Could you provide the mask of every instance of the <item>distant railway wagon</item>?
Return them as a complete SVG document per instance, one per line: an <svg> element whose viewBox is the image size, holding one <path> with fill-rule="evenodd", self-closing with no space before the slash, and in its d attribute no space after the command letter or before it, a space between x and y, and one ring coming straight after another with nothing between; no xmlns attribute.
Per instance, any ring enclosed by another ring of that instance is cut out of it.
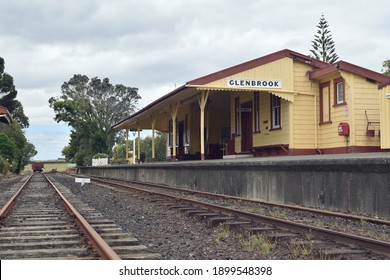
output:
<svg viewBox="0 0 390 280"><path fill-rule="evenodd" d="M138 139L141 130L152 129L152 158L154 158L154 129L168 133L167 150L166 158L171 160L228 158L246 156L297 155L351 153L384 151L390 148L390 131L388 123L390 112L390 77L344 61L329 64L299 53L286 49L192 80L179 87L114 125L113 129L124 129L128 131L138 131ZM138 143L138 159L140 156L140 143Z"/></svg>
<svg viewBox="0 0 390 280"><path fill-rule="evenodd" d="M42 172L44 169L44 163L32 163L32 168L33 172Z"/></svg>

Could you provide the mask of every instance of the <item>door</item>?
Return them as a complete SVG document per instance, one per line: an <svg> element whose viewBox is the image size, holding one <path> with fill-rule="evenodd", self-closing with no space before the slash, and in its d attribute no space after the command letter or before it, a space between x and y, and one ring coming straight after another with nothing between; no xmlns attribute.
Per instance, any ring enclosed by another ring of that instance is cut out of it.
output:
<svg viewBox="0 0 390 280"><path fill-rule="evenodd" d="M182 121L183 122L179 122L178 127L178 148L177 155L180 159L181 158L184 156L184 122Z"/></svg>
<svg viewBox="0 0 390 280"><path fill-rule="evenodd" d="M252 130L252 102L248 102L241 105L241 152L246 152L250 150L253 146L252 135L253 135Z"/></svg>

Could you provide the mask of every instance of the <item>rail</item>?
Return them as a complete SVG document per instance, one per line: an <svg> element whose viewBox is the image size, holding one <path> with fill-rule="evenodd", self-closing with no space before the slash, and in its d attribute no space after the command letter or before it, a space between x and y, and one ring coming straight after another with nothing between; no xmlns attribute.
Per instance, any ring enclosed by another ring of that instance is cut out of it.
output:
<svg viewBox="0 0 390 280"><path fill-rule="evenodd" d="M371 238L363 237L338 231L331 230L286 220L259 214L243 211L236 209L208 203L188 198L178 197L174 195L162 193L131 186L124 185L94 178L95 181L114 186L139 191L144 193L158 195L178 201L186 202L200 208L214 211L218 211L229 216L235 215L251 221L275 225L283 229L315 232L323 236L325 236L335 241L350 244L358 245L371 250L377 252L390 256L390 243L385 241L377 240Z"/></svg>
<svg viewBox="0 0 390 280"><path fill-rule="evenodd" d="M23 189L29 182L33 176L35 174L32 174L26 181L10 199L3 207L0 211L0 220L4 219L8 214L8 213L14 204L17 198Z"/></svg>
<svg viewBox="0 0 390 280"><path fill-rule="evenodd" d="M61 198L65 206L69 212L75 219L77 223L86 236L87 236L93 247L99 254L103 259L110 260L119 260L121 259L117 254L101 237L94 229L84 218L71 204L62 194L49 178L43 174L47 181L56 191Z"/></svg>
<svg viewBox="0 0 390 280"><path fill-rule="evenodd" d="M66 209L75 220L81 230L87 237L92 247L99 255L101 259L112 260L119 260L121 259L117 254L102 238L94 229L83 217L72 205L64 196L45 174L42 174L45 178L49 184L56 192L59 196L64 204ZM23 190L31 180L34 175L33 173L23 184L16 192L0 211L0 220L6 218L10 211L16 200Z"/></svg>

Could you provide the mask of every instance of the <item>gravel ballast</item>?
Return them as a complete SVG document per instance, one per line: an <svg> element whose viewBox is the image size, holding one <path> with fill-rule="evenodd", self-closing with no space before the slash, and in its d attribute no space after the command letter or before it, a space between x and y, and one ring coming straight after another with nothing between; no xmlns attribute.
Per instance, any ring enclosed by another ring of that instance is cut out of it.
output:
<svg viewBox="0 0 390 280"><path fill-rule="evenodd" d="M205 222L195 217L189 217L177 210L164 206L157 201L152 202L140 195L131 195L127 192L123 191L110 189L93 183L82 185L74 183L74 179L63 175L56 174L54 177L58 182L68 187L79 199L93 207L126 231L132 233L141 243L149 248L151 252L157 253L161 255L162 259L176 259L189 260L194 259L198 260L215 259L223 260L230 259L270 259L270 256L262 256L261 253L251 248L245 249L243 243L235 237L235 233L224 229L222 227L208 228ZM273 256L277 259L282 256Z"/></svg>
<svg viewBox="0 0 390 280"><path fill-rule="evenodd" d="M76 197L97 210L106 218L112 220L125 231L131 233L135 237L153 253L160 254L162 260L174 260L178 259L185 260L211 260L215 259L222 260L232 259L237 260L243 259L247 260L258 259L280 260L285 259L341 259L348 258L352 256L330 256L323 253L328 249L339 245L333 243L329 245L327 240L322 240L323 248L318 251L311 248L310 242L303 242L310 245L291 245L288 240L271 241L257 236L249 236L241 231L227 230L221 226L209 228L204 221L195 217L190 217L177 209L173 209L159 199L127 191L115 189L94 183L82 185L74 183L74 178L60 174L50 175L55 180L69 188ZM367 253L362 259L378 258ZM361 255L356 258L361 259Z"/></svg>

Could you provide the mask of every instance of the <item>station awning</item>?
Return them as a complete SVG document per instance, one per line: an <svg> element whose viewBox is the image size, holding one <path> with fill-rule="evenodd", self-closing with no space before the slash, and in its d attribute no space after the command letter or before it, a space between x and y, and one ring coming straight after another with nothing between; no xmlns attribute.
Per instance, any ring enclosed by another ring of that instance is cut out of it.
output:
<svg viewBox="0 0 390 280"><path fill-rule="evenodd" d="M240 91L251 92L255 91L264 92L268 92L272 94L290 102L294 102L294 95L297 94L301 94L298 92L278 90L271 89L273 90L258 90L254 88L245 88L225 87L217 87L198 85L185 85L188 87L192 87L199 91L203 90L218 91Z"/></svg>

